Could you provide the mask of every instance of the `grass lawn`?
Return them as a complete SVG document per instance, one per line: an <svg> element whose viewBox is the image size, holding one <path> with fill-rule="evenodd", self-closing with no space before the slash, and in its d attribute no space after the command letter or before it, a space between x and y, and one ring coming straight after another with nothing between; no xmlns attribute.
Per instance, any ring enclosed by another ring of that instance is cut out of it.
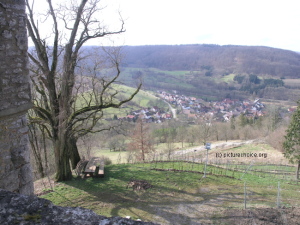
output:
<svg viewBox="0 0 300 225"><path fill-rule="evenodd" d="M109 108L104 110L104 114L103 118L113 118L114 115L117 115L119 117L123 117L127 115L132 111L138 110L142 108L143 107L148 107L149 100L150 101L154 101L158 98L152 94L148 92L142 90L141 89L133 99L132 98L131 104L125 104L119 108ZM119 93L117 96L118 99L125 99L130 97L130 95L137 89L127 86L114 84L113 86ZM80 108L85 107L90 100L91 97L89 92L86 92L79 96L76 102L76 108ZM169 106L165 103L166 107L168 107ZM95 101L93 98L92 103Z"/></svg>
<svg viewBox="0 0 300 225"><path fill-rule="evenodd" d="M75 178L70 181L58 183L55 187L53 192L40 196L50 200L55 204L63 206L82 207L93 209L96 213L106 216L130 216L134 219L141 219L145 221L153 221L163 224L188 224L201 222L205 224L211 222L210 219L217 218L222 218L222 212L227 209L243 209L245 200L248 208L263 208L276 207L278 201L281 206L289 207L293 206L299 207L300 202L299 187L294 180L295 167L283 164L278 155L272 162L260 161L251 162L244 159L239 159L235 161L222 160L217 163L212 159L207 166L207 177L203 179L204 163L189 163L182 161L158 162L134 164L113 164L105 167L105 178ZM276 155L276 151L266 144L248 144L228 149L213 149L209 156L211 160L217 152L229 152L238 153L249 152L267 152L269 157ZM128 188L128 181L133 180L144 180L154 186L150 189L138 191ZM126 152L111 152L107 150L96 151L92 152L96 156L104 155L110 157L113 162L118 161L118 155L125 156ZM199 153L198 157L202 157Z"/></svg>
<svg viewBox="0 0 300 225"><path fill-rule="evenodd" d="M102 150L96 149L94 148L91 153L93 157L97 157L104 156L110 158L113 164L122 163L126 163L127 152L125 151L111 151L108 149L100 149Z"/></svg>
<svg viewBox="0 0 300 225"><path fill-rule="evenodd" d="M223 169L209 166L207 178L202 178L203 174L197 173L149 170L154 168L159 169L177 168L186 170L203 171L204 165L194 165L192 169L191 163L175 162L168 163L124 164L106 166L105 172L105 178L86 178L88 179L75 178L71 181L61 183L55 187L54 191L41 197L51 200L55 204L63 206L82 207L88 208L93 210L97 213L106 216L130 216L134 219L141 219L144 221L154 221L163 224L189 224L198 221L207 222L207 219L211 218L220 213L227 208L233 208L240 209L244 207L244 186L246 183L246 199L248 208L257 208L276 207L278 191L277 186L280 181L280 204L286 206L299 206L300 198L298 194L298 186L281 179L266 176L264 177L257 175L247 173L241 180L239 179L244 172L227 172L227 176L233 175L235 178L226 177ZM152 188L140 191L135 191L127 187L128 182L132 179L139 180L145 180L153 186ZM221 173L223 170L223 175L213 175L209 173Z"/></svg>

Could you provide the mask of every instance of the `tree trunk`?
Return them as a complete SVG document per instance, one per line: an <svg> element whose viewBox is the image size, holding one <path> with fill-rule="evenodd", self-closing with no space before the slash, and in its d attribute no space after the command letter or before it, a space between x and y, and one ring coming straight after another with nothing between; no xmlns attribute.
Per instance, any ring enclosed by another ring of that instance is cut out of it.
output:
<svg viewBox="0 0 300 225"><path fill-rule="evenodd" d="M54 145L56 173L55 179L56 181L60 181L71 180L72 178L72 174L70 164L70 155L68 149L68 145L66 142L66 138L67 136L66 131L66 127L64 128L61 126L59 129L58 135L56 136L56 140L54 140Z"/></svg>
<svg viewBox="0 0 300 225"><path fill-rule="evenodd" d="M30 143L31 149L35 159L36 167L41 178L45 177L44 169L42 163L42 161L41 156L39 151L38 153L38 151L31 140L30 139Z"/></svg>
<svg viewBox="0 0 300 225"><path fill-rule="evenodd" d="M68 157L63 157L58 160L59 162L57 166L58 166L58 169L56 173L56 178L55 176L56 181L62 181L71 180L72 178L72 174L70 166L70 163ZM64 152L66 152L65 150Z"/></svg>
<svg viewBox="0 0 300 225"><path fill-rule="evenodd" d="M77 140L74 136L70 135L69 136L66 127L65 129L61 128L60 131L60 135L56 136L57 140L55 140L54 144L55 148L56 176L56 181L61 181L68 180L72 179L72 172L70 168L75 169L77 165L81 158L80 157L77 146Z"/></svg>
<svg viewBox="0 0 300 225"><path fill-rule="evenodd" d="M77 139L75 137L71 137L66 140L67 144L67 149L70 157L72 169L75 169L78 163L81 159L78 151L77 144Z"/></svg>
<svg viewBox="0 0 300 225"><path fill-rule="evenodd" d="M31 148L31 150L34 156L36 167L41 178L43 178L45 177L44 168L42 163L42 159L41 152L39 149L41 149L40 144L39 144L35 126L29 126L29 141Z"/></svg>
<svg viewBox="0 0 300 225"><path fill-rule="evenodd" d="M55 152L59 152L60 153L60 157L56 157L56 161L55 159L56 165L56 171L55 180L58 181L62 181L71 180L72 178L72 174L70 164L68 151L67 150L65 146L64 148L56 149L55 148ZM62 147L60 146L54 146L57 148Z"/></svg>

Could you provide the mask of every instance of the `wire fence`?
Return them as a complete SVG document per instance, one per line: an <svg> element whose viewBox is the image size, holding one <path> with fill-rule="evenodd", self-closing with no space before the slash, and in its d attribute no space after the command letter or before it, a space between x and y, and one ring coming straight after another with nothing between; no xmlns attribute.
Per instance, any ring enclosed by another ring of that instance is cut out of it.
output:
<svg viewBox="0 0 300 225"><path fill-rule="evenodd" d="M219 193L219 201L231 201L235 207L246 208L263 208L267 207L280 209L286 207L297 207L300 203L300 199L298 187L298 181L295 176L296 172L296 167L290 165L278 164L264 164L255 162L245 163L239 163L232 160L225 160L218 159L208 160L206 168L205 163L205 156L199 157L196 152L188 152L190 153L178 155L172 154L168 155L164 153L158 153L153 155L143 162L138 161L132 156L128 156L123 163L130 164L139 164L139 167L150 170L176 172L187 173L198 173L201 179L206 172L207 176L213 176L222 177L238 181L231 186L226 184L224 189ZM118 163L122 162L121 156Z"/></svg>

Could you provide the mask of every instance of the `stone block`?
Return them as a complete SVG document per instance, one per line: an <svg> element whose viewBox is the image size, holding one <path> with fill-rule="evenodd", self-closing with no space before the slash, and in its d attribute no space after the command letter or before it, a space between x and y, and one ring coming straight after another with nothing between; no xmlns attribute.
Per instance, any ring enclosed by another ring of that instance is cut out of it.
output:
<svg viewBox="0 0 300 225"><path fill-rule="evenodd" d="M33 194L34 187L32 182L27 182L29 183L23 184L24 185L20 186L19 193L25 195L33 195L34 193Z"/></svg>
<svg viewBox="0 0 300 225"><path fill-rule="evenodd" d="M30 100L31 98L29 94L27 93L29 92L20 92L19 94L18 92L18 97L23 99L27 99Z"/></svg>
<svg viewBox="0 0 300 225"><path fill-rule="evenodd" d="M2 36L7 39L11 39L13 36L12 32L7 30L3 30L5 31L2 31Z"/></svg>
<svg viewBox="0 0 300 225"><path fill-rule="evenodd" d="M25 151L29 151L28 150L26 146L18 146L13 148L12 147L11 154L11 160L16 168L17 168L27 163L28 163L28 153Z"/></svg>
<svg viewBox="0 0 300 225"><path fill-rule="evenodd" d="M18 178L19 172L18 168L17 170L6 171L5 178L4 176L5 182L0 182L0 188L2 188L11 191L18 191L19 189L19 180Z"/></svg>
<svg viewBox="0 0 300 225"><path fill-rule="evenodd" d="M30 165L30 153L28 147L28 138L27 134L28 130L26 120L26 112L32 105L30 101L30 91L28 75L27 41L25 4L25 0L1 0L0 7L0 24L1 28L0 37L0 69L0 155L0 188L4 188L8 190L15 191L20 193L29 194L33 193L33 186Z"/></svg>
<svg viewBox="0 0 300 225"><path fill-rule="evenodd" d="M19 176L20 178L20 182L21 186L25 186L28 182L29 184L31 180L32 182L33 180L31 168L31 165L28 163L26 164L20 168L20 172Z"/></svg>

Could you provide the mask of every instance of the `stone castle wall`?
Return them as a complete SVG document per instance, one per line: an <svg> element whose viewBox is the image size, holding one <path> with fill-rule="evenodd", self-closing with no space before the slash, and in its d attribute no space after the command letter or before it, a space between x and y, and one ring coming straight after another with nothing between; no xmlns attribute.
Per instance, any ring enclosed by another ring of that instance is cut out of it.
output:
<svg viewBox="0 0 300 225"><path fill-rule="evenodd" d="M0 188L23 194L33 194L33 182L29 156L28 141L28 132L26 115L27 111L31 106L30 87L28 77L27 39L25 9L25 0L0 0Z"/></svg>

